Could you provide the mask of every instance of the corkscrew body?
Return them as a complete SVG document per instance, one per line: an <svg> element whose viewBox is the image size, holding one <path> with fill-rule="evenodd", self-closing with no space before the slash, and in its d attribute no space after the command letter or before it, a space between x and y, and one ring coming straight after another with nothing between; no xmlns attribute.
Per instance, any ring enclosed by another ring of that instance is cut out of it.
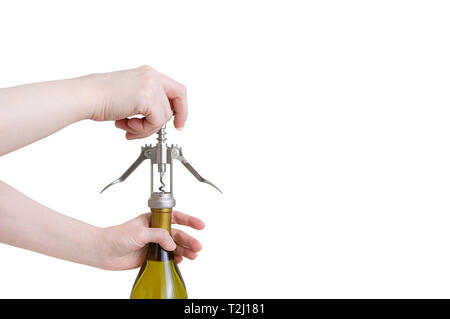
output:
<svg viewBox="0 0 450 319"><path fill-rule="evenodd" d="M125 181L141 163L147 159L149 159L151 163L150 170L151 172L150 177L151 181L150 185L152 198L153 197L157 199L166 198L173 195L173 164L174 160L180 161L187 170L199 181L210 185L222 193L222 191L214 184L201 176L184 157L181 146L171 144L170 146L166 144L166 129L165 126L158 131L158 134L156 146L148 145L141 147L141 152L139 156L135 161L120 177L109 184L99 193L101 193L111 186L118 183ZM156 164L160 183L159 192L154 192L154 187L153 174L154 166ZM170 178L170 191L165 191L166 185L163 180L167 170L167 166L169 166ZM149 201L149 206L150 204L151 198ZM156 203L158 201L152 201Z"/></svg>

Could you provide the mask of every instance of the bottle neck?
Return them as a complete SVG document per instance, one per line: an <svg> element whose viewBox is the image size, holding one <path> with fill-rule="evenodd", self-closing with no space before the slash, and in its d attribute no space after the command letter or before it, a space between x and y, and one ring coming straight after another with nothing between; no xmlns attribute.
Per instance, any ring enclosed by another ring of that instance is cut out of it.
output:
<svg viewBox="0 0 450 319"><path fill-rule="evenodd" d="M151 208L151 215L150 228L161 228L167 230L171 236L171 228L172 208ZM173 253L165 250L158 244L154 243L150 243L148 249L147 260L162 261L166 261L170 260L174 258Z"/></svg>
<svg viewBox="0 0 450 319"><path fill-rule="evenodd" d="M150 227L153 228L161 228L167 230L171 236L171 224L172 212L172 208L151 208L151 218Z"/></svg>

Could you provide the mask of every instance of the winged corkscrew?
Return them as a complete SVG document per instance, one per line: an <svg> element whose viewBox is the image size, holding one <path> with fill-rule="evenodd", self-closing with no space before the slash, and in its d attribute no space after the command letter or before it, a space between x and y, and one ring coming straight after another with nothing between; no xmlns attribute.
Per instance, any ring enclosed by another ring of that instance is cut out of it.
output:
<svg viewBox="0 0 450 319"><path fill-rule="evenodd" d="M161 185L159 189L162 194L166 193L173 194L173 175L172 177L173 169L172 170L173 160L179 160L188 171L199 181L210 185L216 189L221 193L223 193L216 185L201 176L183 156L181 147L177 145L168 146L166 143L166 137L165 126L158 131L157 143L155 146L147 145L141 147L141 152L139 156L131 166L117 179L112 182L102 189L101 193L113 185L120 183L126 180L145 159L150 159L151 163L151 193L153 193L153 165L157 165L160 178ZM163 180L165 174L167 169L168 164L170 167L170 192L163 191L166 185Z"/></svg>

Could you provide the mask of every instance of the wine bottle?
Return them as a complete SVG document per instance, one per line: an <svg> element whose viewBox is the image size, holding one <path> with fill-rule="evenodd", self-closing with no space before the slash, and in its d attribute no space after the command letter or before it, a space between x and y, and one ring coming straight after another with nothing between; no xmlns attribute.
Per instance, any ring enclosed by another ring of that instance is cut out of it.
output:
<svg viewBox="0 0 450 319"><path fill-rule="evenodd" d="M131 299L187 299L187 294L184 282L174 258L173 252L164 250L158 243L149 243L147 256L138 274L131 293ZM171 222L172 208L151 208L151 228L162 228L166 230L171 234Z"/></svg>

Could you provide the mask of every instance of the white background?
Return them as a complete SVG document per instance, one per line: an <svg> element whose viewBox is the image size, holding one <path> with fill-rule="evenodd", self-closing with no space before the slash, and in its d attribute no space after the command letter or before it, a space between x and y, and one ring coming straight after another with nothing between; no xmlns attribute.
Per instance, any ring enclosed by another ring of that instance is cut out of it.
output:
<svg viewBox="0 0 450 319"><path fill-rule="evenodd" d="M187 157L198 171L223 189L224 195L195 180L179 163L175 169L175 194L178 210L201 217L206 223L206 230L194 232L205 246L196 261L184 261L180 266L191 298L249 298L450 297L449 211L450 173L450 93L450 7L446 1L79 1L13 1L0 3L0 87L135 67L147 64L187 85L190 111L185 131L178 132L169 124L168 142L182 144ZM121 174L139 155L140 146L154 141L154 137L130 142L113 124L83 121L0 159L0 178L36 200L64 214L102 227L121 223L147 211L149 165L142 166L125 182L99 195L101 188ZM51 298L128 298L137 271L106 271L64 261L0 244L0 297Z"/></svg>

